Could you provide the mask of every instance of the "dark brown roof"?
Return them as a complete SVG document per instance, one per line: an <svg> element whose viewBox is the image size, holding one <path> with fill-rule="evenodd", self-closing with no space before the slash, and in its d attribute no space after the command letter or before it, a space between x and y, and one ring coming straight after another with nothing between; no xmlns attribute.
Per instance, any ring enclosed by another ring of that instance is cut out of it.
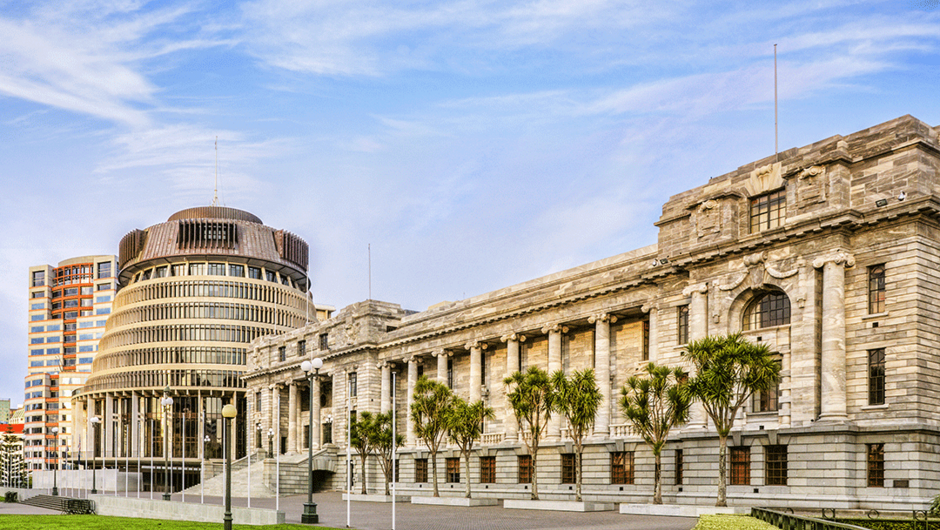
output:
<svg viewBox="0 0 940 530"><path fill-rule="evenodd" d="M188 219L228 219L245 221L259 224L263 224L262 220L256 216L248 212L232 208L216 206L202 206L183 210L171 215L168 221L172 221Z"/></svg>

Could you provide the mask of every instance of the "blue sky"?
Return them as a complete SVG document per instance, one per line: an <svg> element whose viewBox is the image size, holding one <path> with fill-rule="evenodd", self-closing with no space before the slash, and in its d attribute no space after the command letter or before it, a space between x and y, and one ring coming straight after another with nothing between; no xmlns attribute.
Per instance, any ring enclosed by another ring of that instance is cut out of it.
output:
<svg viewBox="0 0 940 530"><path fill-rule="evenodd" d="M296 232L310 244L314 300L340 307L368 297L367 245L372 244L372 297L420 310L434 303L475 295L656 242L655 223L668 197L774 152L773 43L778 44L781 150L853 132L905 114L940 125L936 94L940 81L940 10L937 1L639 2L597 0L512 2L483 0L429 1L330 0L283 2L80 0L68 2L0 1L0 267L6 280L0 284L0 351L7 369L0 376L0 395L22 401L27 346L27 267L81 255L115 253L122 234L160 222L179 209L210 203L213 194L215 138L219 146L220 198L225 205L254 212L268 225Z"/></svg>

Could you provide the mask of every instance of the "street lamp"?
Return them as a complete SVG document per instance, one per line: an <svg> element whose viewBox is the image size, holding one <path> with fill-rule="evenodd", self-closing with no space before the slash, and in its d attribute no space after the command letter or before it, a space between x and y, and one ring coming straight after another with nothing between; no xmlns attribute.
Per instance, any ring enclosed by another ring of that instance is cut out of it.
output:
<svg viewBox="0 0 940 530"><path fill-rule="evenodd" d="M57 475L58 461L57 454L54 450L54 455L56 455L55 461L53 469L54 473L54 483L51 494L54 496L58 496L57 479ZM52 427L52 432L54 436L54 446L57 451L58 448L58 435L59 429L56 427Z"/></svg>
<svg viewBox="0 0 940 530"><path fill-rule="evenodd" d="M165 429L164 435L165 441L165 446L166 450L164 451L165 461L165 490L163 494L163 500L167 501L171 500L169 472L169 451L172 446L169 437L169 431L172 430L172 425L168 420L173 402L173 398L168 395L169 387L166 387L164 391L164 396L161 400L161 403L164 407L165 411L164 418L164 422L169 428Z"/></svg>
<svg viewBox="0 0 940 530"><path fill-rule="evenodd" d="M95 453L93 449L92 453L93 481L92 485L91 494L97 494L96 485L96 471ZM97 442L97 426L101 421L98 416L94 416L89 420L93 425L93 429L95 432ZM93 444L92 449L95 448Z"/></svg>
<svg viewBox="0 0 940 530"><path fill-rule="evenodd" d="M273 440L274 432L273 428L269 428L268 433L268 449L269 455L273 455L274 454L273 449Z"/></svg>
<svg viewBox="0 0 940 530"><path fill-rule="evenodd" d="M305 504L301 522L305 524L318 524L318 515L316 509L316 505L313 501L313 461L314 419L313 415L314 401L314 388L313 386L314 378L318 376L319 369L323 367L323 362L321 358L314 358L312 361L306 360L301 363L302 370L307 373L309 381L309 414L308 457L308 498Z"/></svg>
<svg viewBox="0 0 940 530"><path fill-rule="evenodd" d="M232 431L229 420L233 420L237 414L237 410L235 406L231 404L227 404L222 409L222 415L224 419L224 440L225 468L225 510L223 518L223 524L224 530L232 530L231 491L231 446L230 439Z"/></svg>

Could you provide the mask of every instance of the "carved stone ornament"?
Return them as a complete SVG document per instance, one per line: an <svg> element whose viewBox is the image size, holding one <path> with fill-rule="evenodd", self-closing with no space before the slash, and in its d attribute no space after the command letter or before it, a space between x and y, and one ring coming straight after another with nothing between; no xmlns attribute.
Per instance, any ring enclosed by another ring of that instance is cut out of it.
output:
<svg viewBox="0 0 940 530"><path fill-rule="evenodd" d="M344 329L344 336L345 344L349 345L353 344L357 342L359 338L360 329L360 325L358 322L354 322L346 325Z"/></svg>
<svg viewBox="0 0 940 530"><path fill-rule="evenodd" d="M709 199L698 205L693 212L692 221L695 227L697 237L701 238L711 234L720 233L721 229L721 213L720 204L717 200Z"/></svg>
<svg viewBox="0 0 940 530"><path fill-rule="evenodd" d="M751 172L749 179L745 181L744 185L750 196L760 195L772 190L782 187L784 183L781 174L781 164L779 162L760 167Z"/></svg>
<svg viewBox="0 0 940 530"><path fill-rule="evenodd" d="M838 265L843 265L847 268L852 268L855 264L855 260L854 256L844 251L839 251L818 257L813 261L813 267L818 269L823 267L827 262L832 262Z"/></svg>
<svg viewBox="0 0 940 530"><path fill-rule="evenodd" d="M511 333L501 337L500 340L503 342L507 342L511 340L516 340L520 342L525 342L527 336L520 334L515 333Z"/></svg>
<svg viewBox="0 0 940 530"><path fill-rule="evenodd" d="M708 283L702 283L700 284L690 285L683 289L682 294L686 297L690 296L695 293L702 294L706 294L708 291Z"/></svg>
<svg viewBox="0 0 940 530"><path fill-rule="evenodd" d="M601 314L591 315L588 319L589 323L593 324L599 321L601 322L610 321L610 323L617 323L618 317L614 315L611 315L607 313L599 313Z"/></svg>
<svg viewBox="0 0 940 530"><path fill-rule="evenodd" d="M812 166L802 170L798 175L797 182L797 196L798 206L802 208L827 201L827 183L825 177L826 169L822 166Z"/></svg>

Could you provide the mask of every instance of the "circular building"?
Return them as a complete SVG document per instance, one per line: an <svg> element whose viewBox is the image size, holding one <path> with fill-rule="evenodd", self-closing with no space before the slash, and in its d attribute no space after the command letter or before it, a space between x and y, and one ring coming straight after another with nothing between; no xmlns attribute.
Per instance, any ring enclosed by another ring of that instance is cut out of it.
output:
<svg viewBox="0 0 940 530"><path fill-rule="evenodd" d="M238 209L212 206L186 209L172 215L166 222L128 233L119 243L119 288L87 382L75 399L73 422L83 457L98 465L135 468L134 458L146 459L143 482L165 492L167 479L173 492L199 482L199 460L222 457L222 406L232 402L238 409L235 433L230 442L237 459L247 454L246 431L247 405L241 376L245 373L247 345L258 336L282 333L302 326L314 315L307 298L308 245L295 234L265 226L258 217ZM161 460L150 466L151 457L172 462L175 477L164 472ZM180 473L182 459L193 462L186 473Z"/></svg>

